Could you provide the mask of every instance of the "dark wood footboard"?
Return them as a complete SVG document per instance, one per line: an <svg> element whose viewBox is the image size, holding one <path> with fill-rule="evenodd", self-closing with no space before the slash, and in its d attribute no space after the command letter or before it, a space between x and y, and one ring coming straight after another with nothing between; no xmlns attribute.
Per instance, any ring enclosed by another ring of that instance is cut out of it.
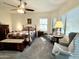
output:
<svg viewBox="0 0 79 59"><path fill-rule="evenodd" d="M0 50L12 50L21 51L22 52L26 46L27 44L26 43L28 42L23 41L25 42L19 43L12 43L4 42L0 42Z"/></svg>

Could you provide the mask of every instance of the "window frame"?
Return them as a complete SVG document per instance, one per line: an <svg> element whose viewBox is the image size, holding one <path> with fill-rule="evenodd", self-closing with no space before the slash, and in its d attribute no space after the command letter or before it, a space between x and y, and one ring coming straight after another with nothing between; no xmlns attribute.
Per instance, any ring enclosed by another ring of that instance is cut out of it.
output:
<svg viewBox="0 0 79 59"><path fill-rule="evenodd" d="M47 31L48 30L48 18L40 18L40 31ZM43 23L42 23L42 20L43 20ZM47 27L45 28L45 26ZM43 27L43 28L42 28ZM45 28L45 29L44 29ZM43 30L42 30L43 29ZM45 29L46 29L46 30Z"/></svg>

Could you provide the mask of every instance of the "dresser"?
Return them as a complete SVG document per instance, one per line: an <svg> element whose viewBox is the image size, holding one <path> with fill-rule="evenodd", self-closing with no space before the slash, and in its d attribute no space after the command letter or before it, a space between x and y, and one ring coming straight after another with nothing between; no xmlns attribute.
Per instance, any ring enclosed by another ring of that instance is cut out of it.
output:
<svg viewBox="0 0 79 59"><path fill-rule="evenodd" d="M8 33L9 33L9 25L0 25L0 40L2 40L6 38Z"/></svg>

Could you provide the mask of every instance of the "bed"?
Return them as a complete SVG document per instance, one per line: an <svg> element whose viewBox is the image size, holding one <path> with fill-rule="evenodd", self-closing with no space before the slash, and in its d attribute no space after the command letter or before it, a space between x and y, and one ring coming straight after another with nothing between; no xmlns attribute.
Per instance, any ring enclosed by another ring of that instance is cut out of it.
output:
<svg viewBox="0 0 79 59"><path fill-rule="evenodd" d="M33 27L33 26L25 26L25 27L23 27L22 31L12 31L12 32L8 33L7 37L8 39L26 39L26 41L29 41L32 42L34 39L36 35L36 27ZM27 38L29 38L27 39ZM28 39L29 39L29 40Z"/></svg>
<svg viewBox="0 0 79 59"><path fill-rule="evenodd" d="M16 50L23 51L27 44L28 46L34 39L36 31L36 28L29 26L25 27L24 27L22 31L13 31L9 33L8 32L7 39L1 40L0 43L0 48L3 49L14 50L15 49Z"/></svg>

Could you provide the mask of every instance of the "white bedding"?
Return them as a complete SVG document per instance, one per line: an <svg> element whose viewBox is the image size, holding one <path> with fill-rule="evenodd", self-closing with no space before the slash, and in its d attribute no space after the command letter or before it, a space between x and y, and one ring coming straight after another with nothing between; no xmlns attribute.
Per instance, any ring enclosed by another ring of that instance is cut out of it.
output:
<svg viewBox="0 0 79 59"><path fill-rule="evenodd" d="M1 40L0 42L7 43L21 43L25 40L23 39L3 39L5 40Z"/></svg>
<svg viewBox="0 0 79 59"><path fill-rule="evenodd" d="M14 32L8 33L7 38L9 35L18 36L16 35L20 36L24 35L28 35L28 31L21 31L19 32ZM32 35L36 32L34 31L29 31L29 34Z"/></svg>

